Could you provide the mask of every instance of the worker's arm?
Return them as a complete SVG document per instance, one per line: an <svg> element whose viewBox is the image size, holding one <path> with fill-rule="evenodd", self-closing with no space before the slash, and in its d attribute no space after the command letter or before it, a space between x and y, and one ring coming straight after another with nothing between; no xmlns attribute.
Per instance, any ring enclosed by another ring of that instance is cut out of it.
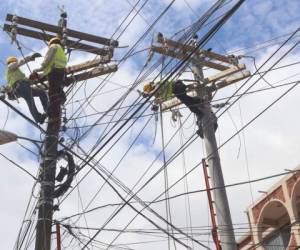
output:
<svg viewBox="0 0 300 250"><path fill-rule="evenodd" d="M8 66L9 70L13 71L17 69L19 67L27 63L32 60L32 57L30 56L28 56L16 62L10 63Z"/></svg>
<svg viewBox="0 0 300 250"><path fill-rule="evenodd" d="M43 62L42 63L40 68L33 70L36 72L38 72L42 71L50 64L54 57L57 49L55 45L51 45L46 54Z"/></svg>
<svg viewBox="0 0 300 250"><path fill-rule="evenodd" d="M16 62L10 63L8 66L9 70L13 71L17 69L19 67L31 61L34 61L36 57L41 57L41 54L39 53L35 53L31 55L26 57L25 58L20 60Z"/></svg>

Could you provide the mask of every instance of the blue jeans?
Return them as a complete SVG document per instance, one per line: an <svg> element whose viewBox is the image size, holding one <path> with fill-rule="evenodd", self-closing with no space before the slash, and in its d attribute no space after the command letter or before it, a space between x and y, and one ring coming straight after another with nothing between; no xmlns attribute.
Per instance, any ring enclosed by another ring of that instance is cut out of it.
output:
<svg viewBox="0 0 300 250"><path fill-rule="evenodd" d="M36 89L31 88L30 83L29 81L25 80L19 80L21 81L17 81L14 85L14 89L15 93L18 97L22 97L26 102L29 108L30 112L32 116L36 122L40 122L42 119L42 115L38 111L35 104L34 97L39 97L43 107L45 113L46 111L47 113L48 105L48 97L45 91L44 90Z"/></svg>

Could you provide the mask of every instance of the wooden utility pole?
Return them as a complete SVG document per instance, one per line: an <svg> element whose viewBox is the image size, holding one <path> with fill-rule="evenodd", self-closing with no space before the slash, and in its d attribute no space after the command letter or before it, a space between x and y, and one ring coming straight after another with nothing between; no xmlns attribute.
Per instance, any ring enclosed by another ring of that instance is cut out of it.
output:
<svg viewBox="0 0 300 250"><path fill-rule="evenodd" d="M59 93L57 89L53 89L53 85L49 85L49 93L53 93L49 97L49 110L51 110L48 115L48 123L46 131L46 135L44 143L44 148L42 157L41 170L40 181L41 179L41 188L38 206L38 220L36 230L36 240L35 249L38 250L43 250L41 249L50 250L51 248L51 236L52 228L53 206L53 197L55 185L56 165L58 143L59 137L59 133L61 122L61 105L58 99Z"/></svg>
<svg viewBox="0 0 300 250"><path fill-rule="evenodd" d="M209 174L211 181L212 188L217 188L213 190L214 198L214 210L216 211L217 223L217 230L219 238L214 240L221 242L222 250L236 250L236 243L231 218L229 206L219 157L215 134L217 119L212 111L211 102L213 94L215 91L250 76L250 72L244 70L246 65L238 63L238 59L234 56L225 56L210 51L198 50L188 60L192 65L192 69L195 80L195 84L188 85L188 95L199 98L203 102L198 104L204 114L203 117L197 117L197 124L203 133L207 157ZM196 46L196 42L191 45L185 45L180 43L163 37L163 35L159 33L157 41L164 47L152 46L152 51L181 60L185 60L187 54L195 51ZM180 100L175 97L169 100L155 100L160 104L163 110L167 110L181 104ZM204 66L221 72L205 78L202 69Z"/></svg>
<svg viewBox="0 0 300 250"><path fill-rule="evenodd" d="M56 222L56 237L57 245L56 249L59 250L61 250L61 237L60 226L59 222Z"/></svg>
<svg viewBox="0 0 300 250"><path fill-rule="evenodd" d="M69 85L101 75L117 71L117 65L108 65L112 57L114 48L118 46L117 41L69 29L66 28L67 14L63 11L58 26L40 22L9 14L7 15L6 20L12 24L4 24L4 30L11 33L12 41L16 40L18 35L23 35L29 37L46 41L53 37L58 36L62 38L63 44L68 50L72 49L76 49L91 53L98 54L100 58L80 64L71 66L66 68L66 73L67 79L65 85ZM61 100L59 100L59 88L48 84L42 84L48 88L49 98L49 104L48 121L44 143L44 147L42 151L39 180L41 187L38 205L38 219L36 229L36 235L35 250L51 250L51 240L53 220L53 203L55 187L56 167L57 155L59 139L59 133L61 125ZM106 48L101 48L81 42L86 41L107 46ZM41 29L44 32L39 32L34 30L18 27L21 25L37 29ZM69 36L78 39L78 41L69 39Z"/></svg>

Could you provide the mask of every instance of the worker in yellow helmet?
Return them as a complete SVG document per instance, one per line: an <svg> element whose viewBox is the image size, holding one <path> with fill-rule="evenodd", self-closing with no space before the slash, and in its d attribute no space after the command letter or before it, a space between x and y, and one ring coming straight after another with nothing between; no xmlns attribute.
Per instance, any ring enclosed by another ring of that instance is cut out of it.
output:
<svg viewBox="0 0 300 250"><path fill-rule="evenodd" d="M49 85L48 96L49 94L50 103L56 103L63 104L66 100L65 94L63 90L65 75L65 69L67 62L67 58L64 52L61 42L60 38L54 36L48 43L48 50L42 63L40 68L33 71L38 72L42 71L44 76L48 78ZM51 106L50 111L51 113Z"/></svg>
<svg viewBox="0 0 300 250"><path fill-rule="evenodd" d="M156 100L159 100L159 102L164 101L165 101L171 98L173 94L172 91L173 81L166 81L162 80L155 83L153 82L146 83L143 87L143 92L142 94L145 98L153 94L155 96ZM158 110L158 106L155 104L153 104L151 109L154 111L156 111Z"/></svg>
<svg viewBox="0 0 300 250"><path fill-rule="evenodd" d="M171 81L165 81L163 80L156 83L152 82L145 84L143 88L143 97L147 97L151 95L154 95L156 99L155 102L161 103L166 101L173 97L177 97L180 101L188 107L192 113L194 113L197 117L199 128L197 132L202 139L203 137L203 133L202 122L204 115L204 108L205 102L201 98L189 96L187 93L187 86L181 80ZM213 119L215 132L218 127L217 120L213 112L211 116ZM151 108L154 112L158 110L158 107L155 103Z"/></svg>
<svg viewBox="0 0 300 250"><path fill-rule="evenodd" d="M21 70L20 67L30 61L34 61L36 57L41 57L40 53L34 53L34 54L23 59L19 60L14 56L11 56L6 59L7 69L6 67L7 92L10 99L15 99L15 97L21 97L25 100L34 119L38 123L43 123L46 117L46 113L48 106L48 98L46 92L43 90L31 87L32 82L29 80ZM43 107L45 113L41 114L37 109L35 104L34 97L39 97Z"/></svg>
<svg viewBox="0 0 300 250"><path fill-rule="evenodd" d="M172 88L174 81L166 81L162 80L155 83L153 82L146 83L143 87L143 96L146 97L152 94L153 92L155 97L160 99L163 101L165 101L171 98L172 96Z"/></svg>

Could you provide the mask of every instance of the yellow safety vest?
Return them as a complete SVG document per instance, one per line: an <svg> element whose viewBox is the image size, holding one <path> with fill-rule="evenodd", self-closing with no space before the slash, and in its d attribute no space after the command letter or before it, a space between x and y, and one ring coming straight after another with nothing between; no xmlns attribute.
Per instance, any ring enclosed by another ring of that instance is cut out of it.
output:
<svg viewBox="0 0 300 250"><path fill-rule="evenodd" d="M48 75L54 67L55 68L60 69L64 69L67 63L67 58L64 52L62 47L60 45L56 44L54 45L56 48L56 52L52 60L44 70L43 73L44 75Z"/></svg>
<svg viewBox="0 0 300 250"><path fill-rule="evenodd" d="M9 87L12 88L13 86L17 81L26 79L26 77L24 73L18 68L14 70L9 70L9 68L7 68L6 71L6 79Z"/></svg>
<svg viewBox="0 0 300 250"><path fill-rule="evenodd" d="M157 92L156 91L155 97L161 99L163 101L165 101L172 98L173 94L172 89L174 81L169 81L163 82L165 81L161 81L157 83L159 85L163 84L163 86L161 86Z"/></svg>

